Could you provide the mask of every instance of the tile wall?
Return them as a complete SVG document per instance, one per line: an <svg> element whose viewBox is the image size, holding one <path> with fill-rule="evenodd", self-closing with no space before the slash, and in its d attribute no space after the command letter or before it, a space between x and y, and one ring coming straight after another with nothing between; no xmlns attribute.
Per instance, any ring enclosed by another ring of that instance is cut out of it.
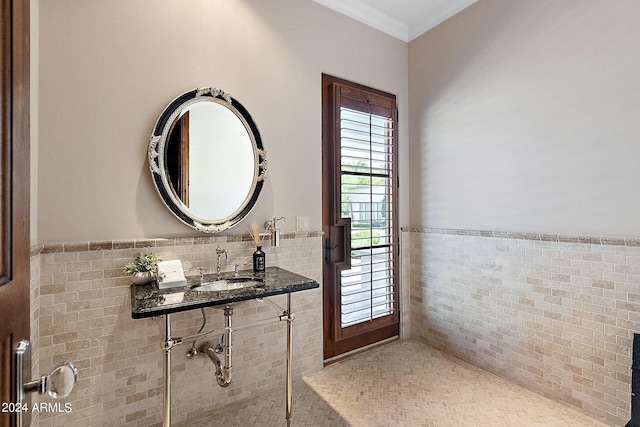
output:
<svg viewBox="0 0 640 427"><path fill-rule="evenodd" d="M405 245L410 247L411 313L411 336L480 367L584 412L613 426L623 426L629 421L631 351L633 334L640 331L640 239L488 232L464 230L405 229Z"/></svg>
<svg viewBox="0 0 640 427"><path fill-rule="evenodd" d="M34 372L46 370L61 360L74 361L79 370L79 380L71 396L62 401L62 411L35 413L33 426L141 426L158 425L162 419L162 347L164 319L131 319L130 280L123 272L123 266L142 251L153 251L165 260L181 259L185 268L203 266L215 270L215 249L218 244L229 251L230 263L224 265L223 271L233 270L233 262L240 262L246 268L251 268L252 242L238 235L139 240L69 243L32 247L31 267L32 277L32 339L35 349ZM172 421L180 422L209 410L279 387L284 389L286 336L284 323L278 323L234 333L234 381L228 388L220 388L215 381L212 364L205 356L187 360L185 353L192 343L185 343L174 348L172 355ZM299 377L322 369L322 314L321 289L314 289L293 294L294 326L294 376ZM322 232L284 234L280 247L273 248L266 243L267 265L277 265L321 282L322 256ZM234 315L235 326L279 314L266 303L252 301L239 307ZM203 317L200 310L172 315L172 335L178 337L197 333ZM221 309L207 308L207 330L222 328L224 319ZM280 296L273 299L283 307L286 303L286 297ZM49 397L39 396L34 401L49 402ZM70 411L63 410L66 402L71 404Z"/></svg>
<svg viewBox="0 0 640 427"><path fill-rule="evenodd" d="M31 379L35 379L41 375L49 373L49 371L41 371L39 364L40 347L39 344L39 328L40 324L39 317L40 310L38 302L39 292L40 259L38 255L41 247L34 247L31 252L30 273L30 300L32 303L30 307L30 317L31 335L30 339L32 344L32 372ZM39 416L39 412L31 412L31 421L34 426L38 425ZM32 396L32 402L39 399ZM46 368L50 369L51 367Z"/></svg>
<svg viewBox="0 0 640 427"><path fill-rule="evenodd" d="M631 347L634 332L640 332L640 239L427 229L404 229L402 235L402 282L401 293L402 337L418 339L480 367L582 411L611 425L625 425L629 419ZM63 358L74 361L80 370L79 382L69 400L71 411L32 413L36 426L141 426L158 425L162 416L162 319L131 319L128 278L121 268L142 251L153 251L165 259L182 259L185 268L201 266L215 268L215 248L218 244L230 251L229 271L237 261L250 267L253 245L241 236L202 237L55 244L32 247L32 340L34 344L34 373L43 373ZM190 344L186 343L173 350L172 420L179 422L213 409L284 385L285 341L284 324L274 324L255 331L239 331L234 336L234 383L225 390L216 385L212 365L205 357L190 360L183 356ZM322 292L318 289L294 294L294 376L299 377L322 369ZM279 248L266 247L268 265L278 265L321 282L322 258L322 234L315 232L286 234ZM187 336L198 331L202 319L200 311L172 315L174 336ZM267 304L252 301L237 309L235 324L257 320L275 313ZM222 327L223 317L219 310L207 308L207 330ZM33 401L50 402L49 397L39 396ZM284 297L275 300L284 306Z"/></svg>
<svg viewBox="0 0 640 427"><path fill-rule="evenodd" d="M411 275L410 260L411 238L410 230L402 230L400 236L401 253L400 254L400 269L401 267L400 278L400 336L401 339L409 339L411 336L411 319L410 315L411 291Z"/></svg>

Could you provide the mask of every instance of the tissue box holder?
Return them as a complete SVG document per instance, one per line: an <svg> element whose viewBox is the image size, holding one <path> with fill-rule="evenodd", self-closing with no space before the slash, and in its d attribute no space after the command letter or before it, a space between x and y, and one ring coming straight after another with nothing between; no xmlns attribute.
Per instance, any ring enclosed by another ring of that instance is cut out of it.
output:
<svg viewBox="0 0 640 427"><path fill-rule="evenodd" d="M158 263L158 278L157 280L159 289L165 289L177 287L183 287L187 285L187 282L184 276L184 272L180 260L173 260L171 261L165 261Z"/></svg>

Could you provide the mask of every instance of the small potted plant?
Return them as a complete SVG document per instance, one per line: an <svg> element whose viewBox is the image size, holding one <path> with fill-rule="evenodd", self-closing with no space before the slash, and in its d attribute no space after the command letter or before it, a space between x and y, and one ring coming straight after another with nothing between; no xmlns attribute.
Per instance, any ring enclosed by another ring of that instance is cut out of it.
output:
<svg viewBox="0 0 640 427"><path fill-rule="evenodd" d="M157 272L157 268L158 262L162 260L153 253L142 253L134 259L135 260L127 264L124 268L125 273L132 275L132 280L134 284L141 285L151 282Z"/></svg>

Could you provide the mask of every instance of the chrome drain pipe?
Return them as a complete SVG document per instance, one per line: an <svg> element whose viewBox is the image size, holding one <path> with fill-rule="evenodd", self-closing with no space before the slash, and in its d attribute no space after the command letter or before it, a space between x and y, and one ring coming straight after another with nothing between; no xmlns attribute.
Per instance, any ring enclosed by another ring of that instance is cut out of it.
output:
<svg viewBox="0 0 640 427"><path fill-rule="evenodd" d="M184 338L170 339L169 314L166 319L165 358L165 367L170 366L170 353L171 347L184 341L201 339L218 332L222 332L220 343L214 346L210 341L205 341L193 355L199 353L207 356L214 364L216 368L216 380L219 386L228 387L232 381L232 317L234 309L230 304L224 307L225 325L223 329L210 331L202 333L202 328L197 334ZM281 313L277 318L266 319L242 325L236 329L238 331L277 322L286 321L287 342L286 353L286 369L285 373L286 389L286 409L285 418L287 427L291 427L292 415L292 395L293 325L294 315L292 311L292 300L291 293L287 293L286 310L277 304L267 300L271 306ZM165 368L165 420L163 427L170 427L170 370ZM223 354L224 363L218 355Z"/></svg>
<svg viewBox="0 0 640 427"><path fill-rule="evenodd" d="M219 386L224 387L228 387L232 381L232 323L233 307L228 306L224 308L225 324L225 331L222 335L220 343L215 347L209 342L204 342L200 350L216 365L216 380ZM217 354L223 354L224 364L220 359Z"/></svg>

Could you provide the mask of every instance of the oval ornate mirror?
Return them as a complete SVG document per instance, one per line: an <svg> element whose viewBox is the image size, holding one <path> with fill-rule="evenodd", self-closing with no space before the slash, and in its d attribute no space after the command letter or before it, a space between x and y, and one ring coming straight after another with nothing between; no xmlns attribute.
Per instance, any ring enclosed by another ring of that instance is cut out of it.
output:
<svg viewBox="0 0 640 427"><path fill-rule="evenodd" d="M218 232L228 229L243 219L253 208L263 185L266 174L266 154L257 128L250 115L242 105L227 93L219 89L206 87L195 89L179 96L168 105L157 120L150 141L148 153L149 166L155 186L163 202L176 217L192 228L209 233Z"/></svg>

